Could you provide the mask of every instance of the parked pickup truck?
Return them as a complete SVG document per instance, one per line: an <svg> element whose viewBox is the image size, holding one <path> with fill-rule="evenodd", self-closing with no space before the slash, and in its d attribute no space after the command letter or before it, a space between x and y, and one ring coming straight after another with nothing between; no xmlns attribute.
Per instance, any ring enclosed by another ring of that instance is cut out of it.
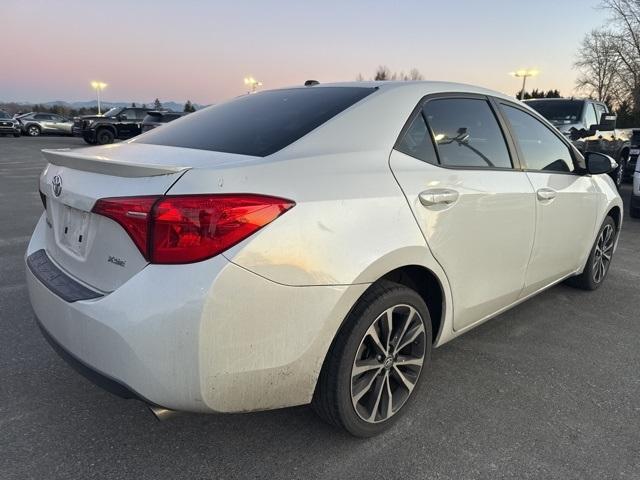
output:
<svg viewBox="0 0 640 480"><path fill-rule="evenodd" d="M586 99L534 99L525 101L525 103L546 118L576 146L583 154L587 151L603 153L609 155L618 162L618 168L611 173L616 186L620 187L627 172L627 164L629 159L630 145L629 135L626 131L616 130L616 117L604 103Z"/></svg>
<svg viewBox="0 0 640 480"><path fill-rule="evenodd" d="M98 144L100 145L113 143L114 139L128 139L141 133L141 125L143 120L147 114L148 108L132 107L128 107L120 108L116 107L109 110L103 115L90 115L75 118L72 130L73 135L82 137L88 143L93 145Z"/></svg>

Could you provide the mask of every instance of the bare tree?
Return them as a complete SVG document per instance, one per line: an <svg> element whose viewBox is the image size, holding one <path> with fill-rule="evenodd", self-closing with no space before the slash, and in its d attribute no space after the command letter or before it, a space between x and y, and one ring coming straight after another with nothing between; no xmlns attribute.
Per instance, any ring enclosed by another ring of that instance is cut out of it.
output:
<svg viewBox="0 0 640 480"><path fill-rule="evenodd" d="M414 68L410 70L409 75L409 80L416 81L420 80L424 80L424 78L423 76L418 69Z"/></svg>
<svg viewBox="0 0 640 480"><path fill-rule="evenodd" d="M611 98L619 91L619 75L622 62L618 53L617 38L613 33L601 30L593 30L585 36L578 51L574 67L580 72L577 82L577 88L591 97L601 101Z"/></svg>
<svg viewBox="0 0 640 480"><path fill-rule="evenodd" d="M640 0L603 0L601 6L611 13L610 24L612 35L611 46L618 58L619 62L617 76L622 90L618 92L620 102L626 99L630 101L635 111L640 110Z"/></svg>
<svg viewBox="0 0 640 480"><path fill-rule="evenodd" d="M386 66L381 66L383 65L379 66L375 73L374 80L379 81L391 80L391 73L388 67Z"/></svg>
<svg viewBox="0 0 640 480"><path fill-rule="evenodd" d="M398 81L423 80L424 78L417 68L412 68L407 75L404 71L400 71L400 73L394 72L392 73L387 66L382 65L377 68L373 80L378 81ZM357 81L362 81L363 79L362 75L358 74L356 78Z"/></svg>

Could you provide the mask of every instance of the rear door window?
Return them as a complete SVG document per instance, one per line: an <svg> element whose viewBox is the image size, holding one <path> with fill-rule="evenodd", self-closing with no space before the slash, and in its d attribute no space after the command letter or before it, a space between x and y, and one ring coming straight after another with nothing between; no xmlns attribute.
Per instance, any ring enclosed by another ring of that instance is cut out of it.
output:
<svg viewBox="0 0 640 480"><path fill-rule="evenodd" d="M504 136L495 116L488 102L483 99L459 98L447 98L428 101L423 110L424 115L429 126L437 149L440 165L454 167L489 168L512 168L512 163Z"/></svg>
<svg viewBox="0 0 640 480"><path fill-rule="evenodd" d="M359 87L307 87L267 91L247 95L192 113L179 122L171 123L161 129L152 130L134 142L208 150L264 157L280 150L307 134L341 112L375 91L377 88Z"/></svg>

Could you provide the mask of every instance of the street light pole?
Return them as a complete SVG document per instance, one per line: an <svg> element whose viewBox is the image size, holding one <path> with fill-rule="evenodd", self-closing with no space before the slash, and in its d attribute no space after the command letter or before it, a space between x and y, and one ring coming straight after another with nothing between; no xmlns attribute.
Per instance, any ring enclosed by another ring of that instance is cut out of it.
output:
<svg viewBox="0 0 640 480"><path fill-rule="evenodd" d="M103 82L93 81L92 80L91 85L96 91L97 95L98 111L98 115L101 115L101 92L106 86L107 88L107 84Z"/></svg>
<svg viewBox="0 0 640 480"><path fill-rule="evenodd" d="M515 72L509 72L512 76L523 79L522 88L520 95L520 100L524 100L524 97L526 85L526 81L527 77L532 77L538 75L538 70L532 69L528 70L522 69Z"/></svg>

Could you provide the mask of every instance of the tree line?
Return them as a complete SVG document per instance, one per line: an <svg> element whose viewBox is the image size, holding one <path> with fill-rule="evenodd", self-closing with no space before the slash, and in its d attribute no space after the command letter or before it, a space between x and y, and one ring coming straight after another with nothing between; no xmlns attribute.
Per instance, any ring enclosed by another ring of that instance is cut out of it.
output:
<svg viewBox="0 0 640 480"><path fill-rule="evenodd" d="M600 7L610 15L605 25L588 33L583 39L577 52L574 66L578 71L577 90L592 98L606 103L618 114L618 125L625 127L640 125L640 0L602 0Z"/></svg>
<svg viewBox="0 0 640 480"><path fill-rule="evenodd" d="M75 108L62 104L45 105L37 103L29 104L11 102L0 103L0 109L12 115L31 112L50 113L64 116L70 118L87 115L97 115L98 111L97 106ZM192 112L196 111L195 105L188 99L183 108L183 112ZM157 97L149 110L163 110L162 102ZM135 102L131 102L131 107L136 107L138 106ZM141 104L141 108L148 108L147 104ZM103 113L107 109L103 108ZM108 105L107 101L104 105Z"/></svg>
<svg viewBox="0 0 640 480"><path fill-rule="evenodd" d="M534 89L530 92L524 91L524 100L542 98L563 98L558 89L551 89L546 92L542 90ZM516 95L516 99L522 100L522 91L518 91Z"/></svg>
<svg viewBox="0 0 640 480"><path fill-rule="evenodd" d="M399 72L392 72L386 65L380 65L376 70L373 77L368 80L381 81L413 81L424 80L424 77L417 68L412 68L407 74L403 71ZM364 76L360 73L356 76L356 81L365 81Z"/></svg>

